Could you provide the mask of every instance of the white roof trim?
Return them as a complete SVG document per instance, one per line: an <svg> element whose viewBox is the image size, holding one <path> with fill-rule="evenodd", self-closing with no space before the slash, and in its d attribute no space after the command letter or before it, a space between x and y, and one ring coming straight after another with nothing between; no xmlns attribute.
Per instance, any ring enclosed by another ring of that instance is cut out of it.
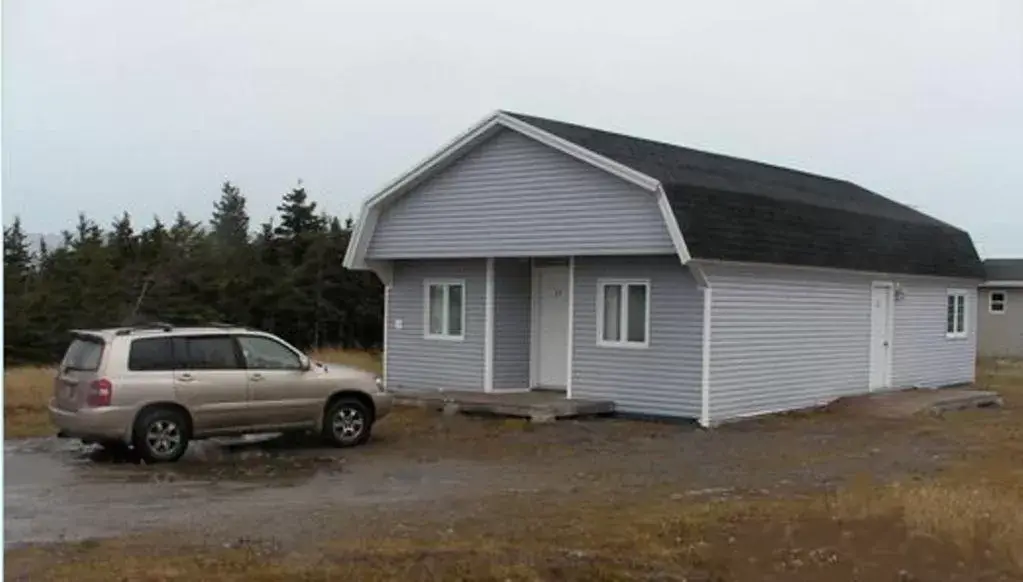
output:
<svg viewBox="0 0 1023 582"><path fill-rule="evenodd" d="M990 281L985 281L979 285L986 288L988 287L1011 288L1023 288L1023 280L994 280Z"/></svg>
<svg viewBox="0 0 1023 582"><path fill-rule="evenodd" d="M792 270L804 272L813 272L843 274L851 274L868 275L883 278L900 280L931 280L960 281L962 284L984 286L979 279L962 276L956 276L906 273L890 273L875 271L868 271L835 267L828 267L775 263L696 258L691 260L690 267L700 269L704 267L723 266L731 268L763 268Z"/></svg>
<svg viewBox="0 0 1023 582"><path fill-rule="evenodd" d="M402 193L407 187L428 176L446 161L475 145L479 139L488 134L499 125L515 131L638 186L656 195L658 205L676 251L683 264L687 263L691 257L660 182L656 179L500 111L489 115L373 195L364 202L360 215L344 258L344 267L352 269L366 269L365 256L383 202Z"/></svg>

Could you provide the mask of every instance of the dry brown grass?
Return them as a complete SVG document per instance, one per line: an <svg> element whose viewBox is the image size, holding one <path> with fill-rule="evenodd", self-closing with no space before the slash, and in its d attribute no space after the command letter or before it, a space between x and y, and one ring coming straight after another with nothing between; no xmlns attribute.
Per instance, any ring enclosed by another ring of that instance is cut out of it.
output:
<svg viewBox="0 0 1023 582"><path fill-rule="evenodd" d="M56 430L48 420L47 404L52 394L55 369L51 367L26 367L4 368L4 438L17 438L52 435ZM315 360L352 366L380 373L380 358L377 352L335 349L323 349L310 354Z"/></svg>
<svg viewBox="0 0 1023 582"><path fill-rule="evenodd" d="M47 404L53 390L54 369L46 367L17 367L4 370L4 438L12 438L49 435L56 432L48 420Z"/></svg>
<svg viewBox="0 0 1023 582"><path fill-rule="evenodd" d="M324 348L310 353L310 358L327 363L332 363L350 366L363 369L380 374L382 370L380 351L347 350L335 348Z"/></svg>

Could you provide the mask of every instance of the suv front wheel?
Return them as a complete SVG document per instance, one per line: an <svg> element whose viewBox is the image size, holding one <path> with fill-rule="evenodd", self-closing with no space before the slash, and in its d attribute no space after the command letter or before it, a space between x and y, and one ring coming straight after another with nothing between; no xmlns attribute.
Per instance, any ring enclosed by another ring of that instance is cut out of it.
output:
<svg viewBox="0 0 1023 582"><path fill-rule="evenodd" d="M369 439L373 421L372 414L367 406L355 398L344 397L337 400L328 406L323 423L323 437L334 446L341 447L349 447L362 444Z"/></svg>
<svg viewBox="0 0 1023 582"><path fill-rule="evenodd" d="M133 432L133 445L138 454L148 463L176 462L185 452L189 442L187 420L181 412L168 408L157 408L143 413L136 421Z"/></svg>

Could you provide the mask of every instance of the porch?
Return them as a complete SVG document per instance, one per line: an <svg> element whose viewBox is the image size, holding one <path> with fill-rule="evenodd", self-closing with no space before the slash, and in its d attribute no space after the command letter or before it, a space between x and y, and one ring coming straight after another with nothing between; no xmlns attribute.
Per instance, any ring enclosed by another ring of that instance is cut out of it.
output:
<svg viewBox="0 0 1023 582"><path fill-rule="evenodd" d="M563 392L551 390L536 390L517 392L486 392L455 390L453 391L406 391L396 394L396 400L399 404L415 406L442 411L446 414L467 413L527 418L532 422L552 422L558 419L605 415L614 413L614 402L607 400L568 399Z"/></svg>

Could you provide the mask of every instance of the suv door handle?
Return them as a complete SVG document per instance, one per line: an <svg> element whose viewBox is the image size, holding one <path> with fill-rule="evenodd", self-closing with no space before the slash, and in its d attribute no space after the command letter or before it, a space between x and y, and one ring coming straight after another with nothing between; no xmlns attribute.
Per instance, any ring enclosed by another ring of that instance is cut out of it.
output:
<svg viewBox="0 0 1023 582"><path fill-rule="evenodd" d="M250 376L250 380L255 381L260 381L264 379L263 375L259 373L254 373Z"/></svg>
<svg viewBox="0 0 1023 582"><path fill-rule="evenodd" d="M180 373L179 378L180 380L188 382L194 380L194 378L191 373L184 372L186 373Z"/></svg>

